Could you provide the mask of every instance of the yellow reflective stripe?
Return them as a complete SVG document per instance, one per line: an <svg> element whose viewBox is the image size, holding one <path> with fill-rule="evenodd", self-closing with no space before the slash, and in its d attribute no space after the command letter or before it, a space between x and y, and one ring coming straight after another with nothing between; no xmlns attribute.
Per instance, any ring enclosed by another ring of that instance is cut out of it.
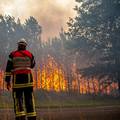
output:
<svg viewBox="0 0 120 120"><path fill-rule="evenodd" d="M14 92L13 95L14 95L15 107L15 112L17 113L18 112L18 108L16 96L16 92Z"/></svg>
<svg viewBox="0 0 120 120"><path fill-rule="evenodd" d="M30 83L30 74L28 74L28 83Z"/></svg>
<svg viewBox="0 0 120 120"><path fill-rule="evenodd" d="M19 113L18 102L18 101L16 97L16 92L14 92L13 95L15 103L15 113L16 117L23 116L25 115L25 112L24 111L20 111Z"/></svg>
<svg viewBox="0 0 120 120"><path fill-rule="evenodd" d="M13 82L14 80L13 84L13 88L20 88L25 87L29 87L33 86L33 82L30 82L30 74L28 74L28 82L23 84L16 84L16 75L13 75Z"/></svg>
<svg viewBox="0 0 120 120"><path fill-rule="evenodd" d="M7 77L8 76L12 76L10 75L4 75Z"/></svg>
<svg viewBox="0 0 120 120"><path fill-rule="evenodd" d="M25 114L25 112L23 111L18 112L17 110L16 115L19 114Z"/></svg>
<svg viewBox="0 0 120 120"><path fill-rule="evenodd" d="M35 105L34 96L32 92L32 97L33 109L35 113Z"/></svg>
<svg viewBox="0 0 120 120"><path fill-rule="evenodd" d="M15 84L15 86L24 86L33 85L33 83L27 83L23 84Z"/></svg>
<svg viewBox="0 0 120 120"><path fill-rule="evenodd" d="M33 84L21 84L17 85L19 84L14 84L13 88L17 88L28 87L33 86Z"/></svg>
<svg viewBox="0 0 120 120"><path fill-rule="evenodd" d="M31 113L26 113L27 117L29 117L36 116L36 112L29 112Z"/></svg>
<svg viewBox="0 0 120 120"><path fill-rule="evenodd" d="M24 111L20 111L22 112L17 112L16 115L16 117L23 116L25 116L26 115Z"/></svg>
<svg viewBox="0 0 120 120"><path fill-rule="evenodd" d="M10 72L5 72L5 74L9 74L8 75L12 73Z"/></svg>
<svg viewBox="0 0 120 120"><path fill-rule="evenodd" d="M14 86L16 81L16 76L15 74L13 78L15 79L13 79L14 81Z"/></svg>
<svg viewBox="0 0 120 120"><path fill-rule="evenodd" d="M5 72L5 76L11 76L13 74L10 72Z"/></svg>
<svg viewBox="0 0 120 120"><path fill-rule="evenodd" d="M23 105L24 109L24 110L26 114L26 110L25 101L25 95L23 91L23 103L24 107ZM20 88L20 87L19 86L19 88Z"/></svg>

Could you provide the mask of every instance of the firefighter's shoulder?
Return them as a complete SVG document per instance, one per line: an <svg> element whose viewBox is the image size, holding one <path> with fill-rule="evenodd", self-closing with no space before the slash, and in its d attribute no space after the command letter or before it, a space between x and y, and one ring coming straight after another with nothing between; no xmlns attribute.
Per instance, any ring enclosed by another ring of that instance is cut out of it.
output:
<svg viewBox="0 0 120 120"><path fill-rule="evenodd" d="M32 54L29 50L25 50L26 53Z"/></svg>
<svg viewBox="0 0 120 120"><path fill-rule="evenodd" d="M16 51L12 51L9 55L9 57L13 57L14 55L17 51L16 49Z"/></svg>
<svg viewBox="0 0 120 120"><path fill-rule="evenodd" d="M29 50L25 50L25 52L28 56L32 57L33 55Z"/></svg>

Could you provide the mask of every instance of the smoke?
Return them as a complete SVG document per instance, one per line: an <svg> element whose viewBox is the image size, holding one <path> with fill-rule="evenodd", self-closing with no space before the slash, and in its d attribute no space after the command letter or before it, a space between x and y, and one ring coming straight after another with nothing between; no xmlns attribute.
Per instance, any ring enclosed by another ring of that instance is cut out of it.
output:
<svg viewBox="0 0 120 120"><path fill-rule="evenodd" d="M29 17L29 16L33 16L37 19L39 23L42 27L43 28L42 39L46 40L49 37L59 36L58 35L61 28L62 27L66 29L67 27L66 22L67 22L69 17L73 17L75 14L74 10L73 9L75 5L75 0L4 0L0 0L0 8L1 14L6 15L4 14L8 15L8 14L13 16L17 18L19 17L22 21L23 21Z"/></svg>

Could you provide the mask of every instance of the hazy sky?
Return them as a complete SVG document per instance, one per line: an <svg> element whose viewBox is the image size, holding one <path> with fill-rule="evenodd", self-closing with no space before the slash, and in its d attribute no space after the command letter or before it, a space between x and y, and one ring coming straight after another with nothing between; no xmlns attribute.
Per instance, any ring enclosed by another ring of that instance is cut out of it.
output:
<svg viewBox="0 0 120 120"><path fill-rule="evenodd" d="M7 15L9 14L10 15L14 16L15 18L19 18L18 17L23 21L29 17L29 16L33 16L37 19L39 23L43 28L42 39L46 39L45 40L49 37L59 36L58 35L61 28L62 27L66 29L67 29L66 21L67 22L69 18L70 17L74 17L75 15L75 11L73 9L76 3L75 4L75 0L0 0L0 14Z"/></svg>

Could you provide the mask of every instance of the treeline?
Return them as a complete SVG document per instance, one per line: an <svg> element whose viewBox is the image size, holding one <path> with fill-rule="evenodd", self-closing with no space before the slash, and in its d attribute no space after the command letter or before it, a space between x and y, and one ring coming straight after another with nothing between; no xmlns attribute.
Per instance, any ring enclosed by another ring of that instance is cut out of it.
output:
<svg viewBox="0 0 120 120"><path fill-rule="evenodd" d="M68 31L64 33L64 29L61 29L59 36L48 40L47 42L42 42L41 37L40 38L42 29L35 18L31 17L22 24L19 19L15 23L15 18L8 16L1 16L0 25L0 36L2 36L0 39L0 45L3 45L0 47L2 66L6 58L6 54L16 46L16 42L19 38L23 37L27 39L29 43L29 48L35 55L37 63L36 67L33 74L34 75L35 83L34 82L35 88L44 89L54 91L59 91L76 92L82 94L117 94L117 88L120 94L120 32L120 0L86 0L88 1L80 0L75 1L79 4L74 8L78 15L74 18L70 18L68 22ZM3 32L4 28L7 30L5 33Z"/></svg>
<svg viewBox="0 0 120 120"><path fill-rule="evenodd" d="M84 60L88 63L86 65L83 69L79 66L80 62L76 63L77 68L77 72L79 72L84 78L89 79L95 78L96 79L100 81L100 83L111 85L115 81L118 85L118 89L120 94L120 11L120 0L86 0L88 1L81 0L77 0L75 1L79 4L75 7L75 11L77 12L77 16L73 19L74 18L70 18L69 23L68 21L69 30L67 34L70 41L68 41L68 48L73 50L77 55L77 57L79 56L83 56Z"/></svg>
<svg viewBox="0 0 120 120"><path fill-rule="evenodd" d="M36 56L39 56L39 52L38 52L40 48L41 44L41 39L40 37L42 29L40 25L38 24L37 20L33 17L32 16L27 19L26 19L24 23L21 23L20 19L18 17L17 21L14 17L10 16L6 16L0 15L0 62L1 60L0 65L0 67L3 71L5 68L6 62L8 54L13 50L15 50L17 46L17 42L22 38L24 38L28 41L29 45L29 49L33 51L34 54L36 54Z"/></svg>

